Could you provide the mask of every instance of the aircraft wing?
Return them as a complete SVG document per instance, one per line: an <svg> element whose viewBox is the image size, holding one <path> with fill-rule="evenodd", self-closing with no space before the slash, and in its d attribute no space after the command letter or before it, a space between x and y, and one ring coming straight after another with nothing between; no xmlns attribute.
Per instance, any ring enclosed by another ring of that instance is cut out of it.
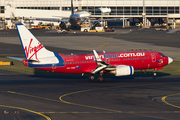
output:
<svg viewBox="0 0 180 120"><path fill-rule="evenodd" d="M44 21L59 22L69 22L69 20L61 20L58 18L34 18L35 20Z"/></svg>
<svg viewBox="0 0 180 120"><path fill-rule="evenodd" d="M69 17L59 16L51 16L57 18L69 19Z"/></svg>
<svg viewBox="0 0 180 120"><path fill-rule="evenodd" d="M94 20L90 20L90 22L95 22L106 21L117 20L130 19L128 18L114 18L110 19L102 19Z"/></svg>
<svg viewBox="0 0 180 120"><path fill-rule="evenodd" d="M114 70L116 67L107 63L103 61L95 50L93 50L95 60L96 60L98 66L97 67L92 73L93 74L99 73L100 72L104 70Z"/></svg>

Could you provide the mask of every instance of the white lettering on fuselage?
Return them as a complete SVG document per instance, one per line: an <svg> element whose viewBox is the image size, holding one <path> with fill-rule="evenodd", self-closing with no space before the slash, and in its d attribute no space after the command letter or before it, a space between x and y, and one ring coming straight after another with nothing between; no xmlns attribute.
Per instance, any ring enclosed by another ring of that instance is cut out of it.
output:
<svg viewBox="0 0 180 120"><path fill-rule="evenodd" d="M129 53L115 54L108 54L100 55L100 57L101 59L106 58L115 58L128 57L138 57L142 56L140 57L145 56L145 55L144 51L143 53ZM85 56L86 61L87 60L90 60L94 59L94 56L92 55L90 56Z"/></svg>

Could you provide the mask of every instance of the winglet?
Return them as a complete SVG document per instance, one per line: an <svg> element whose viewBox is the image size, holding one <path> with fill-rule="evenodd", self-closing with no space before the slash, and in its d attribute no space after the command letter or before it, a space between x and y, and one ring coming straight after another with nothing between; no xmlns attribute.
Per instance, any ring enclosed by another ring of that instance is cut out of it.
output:
<svg viewBox="0 0 180 120"><path fill-rule="evenodd" d="M97 61L95 62L102 62L102 60L98 54L94 49L93 51L95 60Z"/></svg>

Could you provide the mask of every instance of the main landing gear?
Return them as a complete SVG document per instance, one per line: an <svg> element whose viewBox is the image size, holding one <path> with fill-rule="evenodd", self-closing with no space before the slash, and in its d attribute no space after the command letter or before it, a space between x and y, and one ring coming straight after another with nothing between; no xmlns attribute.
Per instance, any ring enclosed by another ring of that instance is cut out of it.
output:
<svg viewBox="0 0 180 120"><path fill-rule="evenodd" d="M94 81L95 79L94 73L93 75L92 73L89 77L90 82L91 81ZM102 74L100 74L100 76L96 79L101 82L103 81L103 79Z"/></svg>
<svg viewBox="0 0 180 120"><path fill-rule="evenodd" d="M90 82L91 81L94 81L95 77L94 78L94 74L91 74L89 77Z"/></svg>

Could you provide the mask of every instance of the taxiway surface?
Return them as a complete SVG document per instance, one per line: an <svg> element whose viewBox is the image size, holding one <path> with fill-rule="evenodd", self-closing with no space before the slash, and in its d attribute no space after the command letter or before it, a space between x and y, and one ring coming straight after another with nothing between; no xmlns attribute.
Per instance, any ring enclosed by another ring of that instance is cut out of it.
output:
<svg viewBox="0 0 180 120"><path fill-rule="evenodd" d="M138 120L165 120L178 120L180 112L179 110L180 106L180 92L180 79L179 81L180 76L163 76L155 78L151 77L120 77L106 76L104 83L98 82L90 82L86 79L87 76L82 77L80 76L69 76L65 75L59 76L32 76L30 75L12 72L8 75L4 75L3 72L8 72L1 70L0 85L0 119L7 120L11 119L18 120L51 120L49 119L56 120L72 120L76 119L81 120L116 120L122 119L125 120L131 120L129 119ZM3 114L3 110L8 110L11 112L8 114ZM162 101L162 97L166 97L164 102Z"/></svg>
<svg viewBox="0 0 180 120"><path fill-rule="evenodd" d="M47 76L39 76L0 70L0 119L5 120L13 119L16 120L60 120L72 120L76 119L81 120L120 120L118 119L129 120L131 119L136 120L165 120L179 120L180 114L180 80L180 76L158 76L154 78L151 76L146 77L134 76L120 77L108 76L104 76L104 82L90 82L87 80L88 76L73 75ZM132 28L132 32L129 32L129 29L118 29L113 33L76 33L58 34L53 31L32 31L42 44L48 49L65 54L76 53L74 54L83 53L92 53L92 49L96 49L98 51L114 51L136 49L152 49L164 52L169 56L175 59L180 59L179 51L179 34L168 34L164 31L158 31L156 32L152 29L147 29L145 30ZM23 52L18 37L17 32L13 30L0 32L0 56L4 57L8 55L23 57ZM3 110L9 110L10 114L4 114Z"/></svg>

